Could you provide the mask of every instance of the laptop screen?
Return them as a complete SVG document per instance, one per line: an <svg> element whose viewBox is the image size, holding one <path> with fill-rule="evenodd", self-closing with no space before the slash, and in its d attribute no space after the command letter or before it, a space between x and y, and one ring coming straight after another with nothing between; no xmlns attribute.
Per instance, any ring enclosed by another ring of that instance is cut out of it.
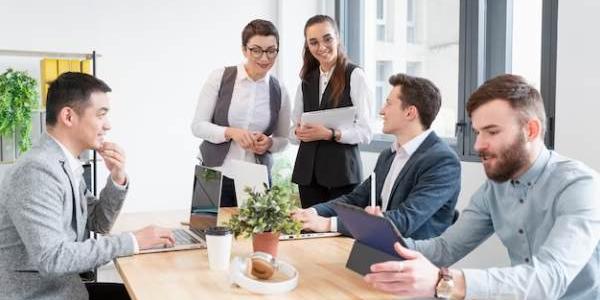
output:
<svg viewBox="0 0 600 300"><path fill-rule="evenodd" d="M190 227L194 229L205 229L209 227L217 225L218 209L219 211L222 182L222 172L199 165L195 165L195 170L190 219Z"/></svg>

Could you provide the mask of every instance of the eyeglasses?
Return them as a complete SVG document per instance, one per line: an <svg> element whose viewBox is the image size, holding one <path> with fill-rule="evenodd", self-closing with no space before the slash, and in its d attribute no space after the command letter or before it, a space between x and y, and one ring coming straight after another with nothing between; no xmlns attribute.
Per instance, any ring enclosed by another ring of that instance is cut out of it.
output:
<svg viewBox="0 0 600 300"><path fill-rule="evenodd" d="M256 46L255 47L247 48L246 49L250 51L252 57L259 59L262 57L263 53L266 53L267 58L270 59L274 59L278 54L279 49L274 48L270 48L265 50L260 47Z"/></svg>
<svg viewBox="0 0 600 300"><path fill-rule="evenodd" d="M321 44L322 44L327 47L328 47L334 44L335 38L336 37L330 36L325 36L322 41L318 41L317 39L311 39L308 43L308 45L310 48L317 49L319 48Z"/></svg>

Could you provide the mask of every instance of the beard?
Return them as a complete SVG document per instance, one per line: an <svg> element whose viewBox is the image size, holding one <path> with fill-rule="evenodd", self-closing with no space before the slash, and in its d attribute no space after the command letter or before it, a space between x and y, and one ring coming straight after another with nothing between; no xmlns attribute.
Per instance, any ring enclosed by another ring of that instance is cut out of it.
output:
<svg viewBox="0 0 600 300"><path fill-rule="evenodd" d="M527 165L528 161L528 153L526 147L526 138L521 134L517 134L514 142L495 153L493 152L483 151L479 153L480 157L496 158L495 166L493 165L484 165L485 172L488 178L499 183L505 182L512 178L517 172Z"/></svg>

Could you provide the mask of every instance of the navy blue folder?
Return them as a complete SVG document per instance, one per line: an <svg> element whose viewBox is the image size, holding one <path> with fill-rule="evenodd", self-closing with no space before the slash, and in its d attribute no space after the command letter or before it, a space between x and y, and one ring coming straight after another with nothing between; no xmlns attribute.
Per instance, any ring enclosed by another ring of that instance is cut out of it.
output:
<svg viewBox="0 0 600 300"><path fill-rule="evenodd" d="M356 272L360 274L364 275L370 272L370 266L375 263L393 260L403 260L394 249L395 242L400 242L404 247L405 245L401 235L395 226L389 219L369 214L361 208L343 203L335 203L334 209L338 215L339 221L343 223L356 241L353 246L346 266Z"/></svg>

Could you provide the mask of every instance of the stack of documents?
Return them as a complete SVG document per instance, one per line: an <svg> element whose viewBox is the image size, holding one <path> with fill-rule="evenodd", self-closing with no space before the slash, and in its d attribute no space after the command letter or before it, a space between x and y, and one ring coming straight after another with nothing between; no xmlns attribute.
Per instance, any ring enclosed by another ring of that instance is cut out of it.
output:
<svg viewBox="0 0 600 300"><path fill-rule="evenodd" d="M345 107L341 108L338 108L308 112L303 113L301 117L301 124L317 124L322 125L328 128L337 129L344 127L352 126L355 121L356 109L355 107Z"/></svg>

